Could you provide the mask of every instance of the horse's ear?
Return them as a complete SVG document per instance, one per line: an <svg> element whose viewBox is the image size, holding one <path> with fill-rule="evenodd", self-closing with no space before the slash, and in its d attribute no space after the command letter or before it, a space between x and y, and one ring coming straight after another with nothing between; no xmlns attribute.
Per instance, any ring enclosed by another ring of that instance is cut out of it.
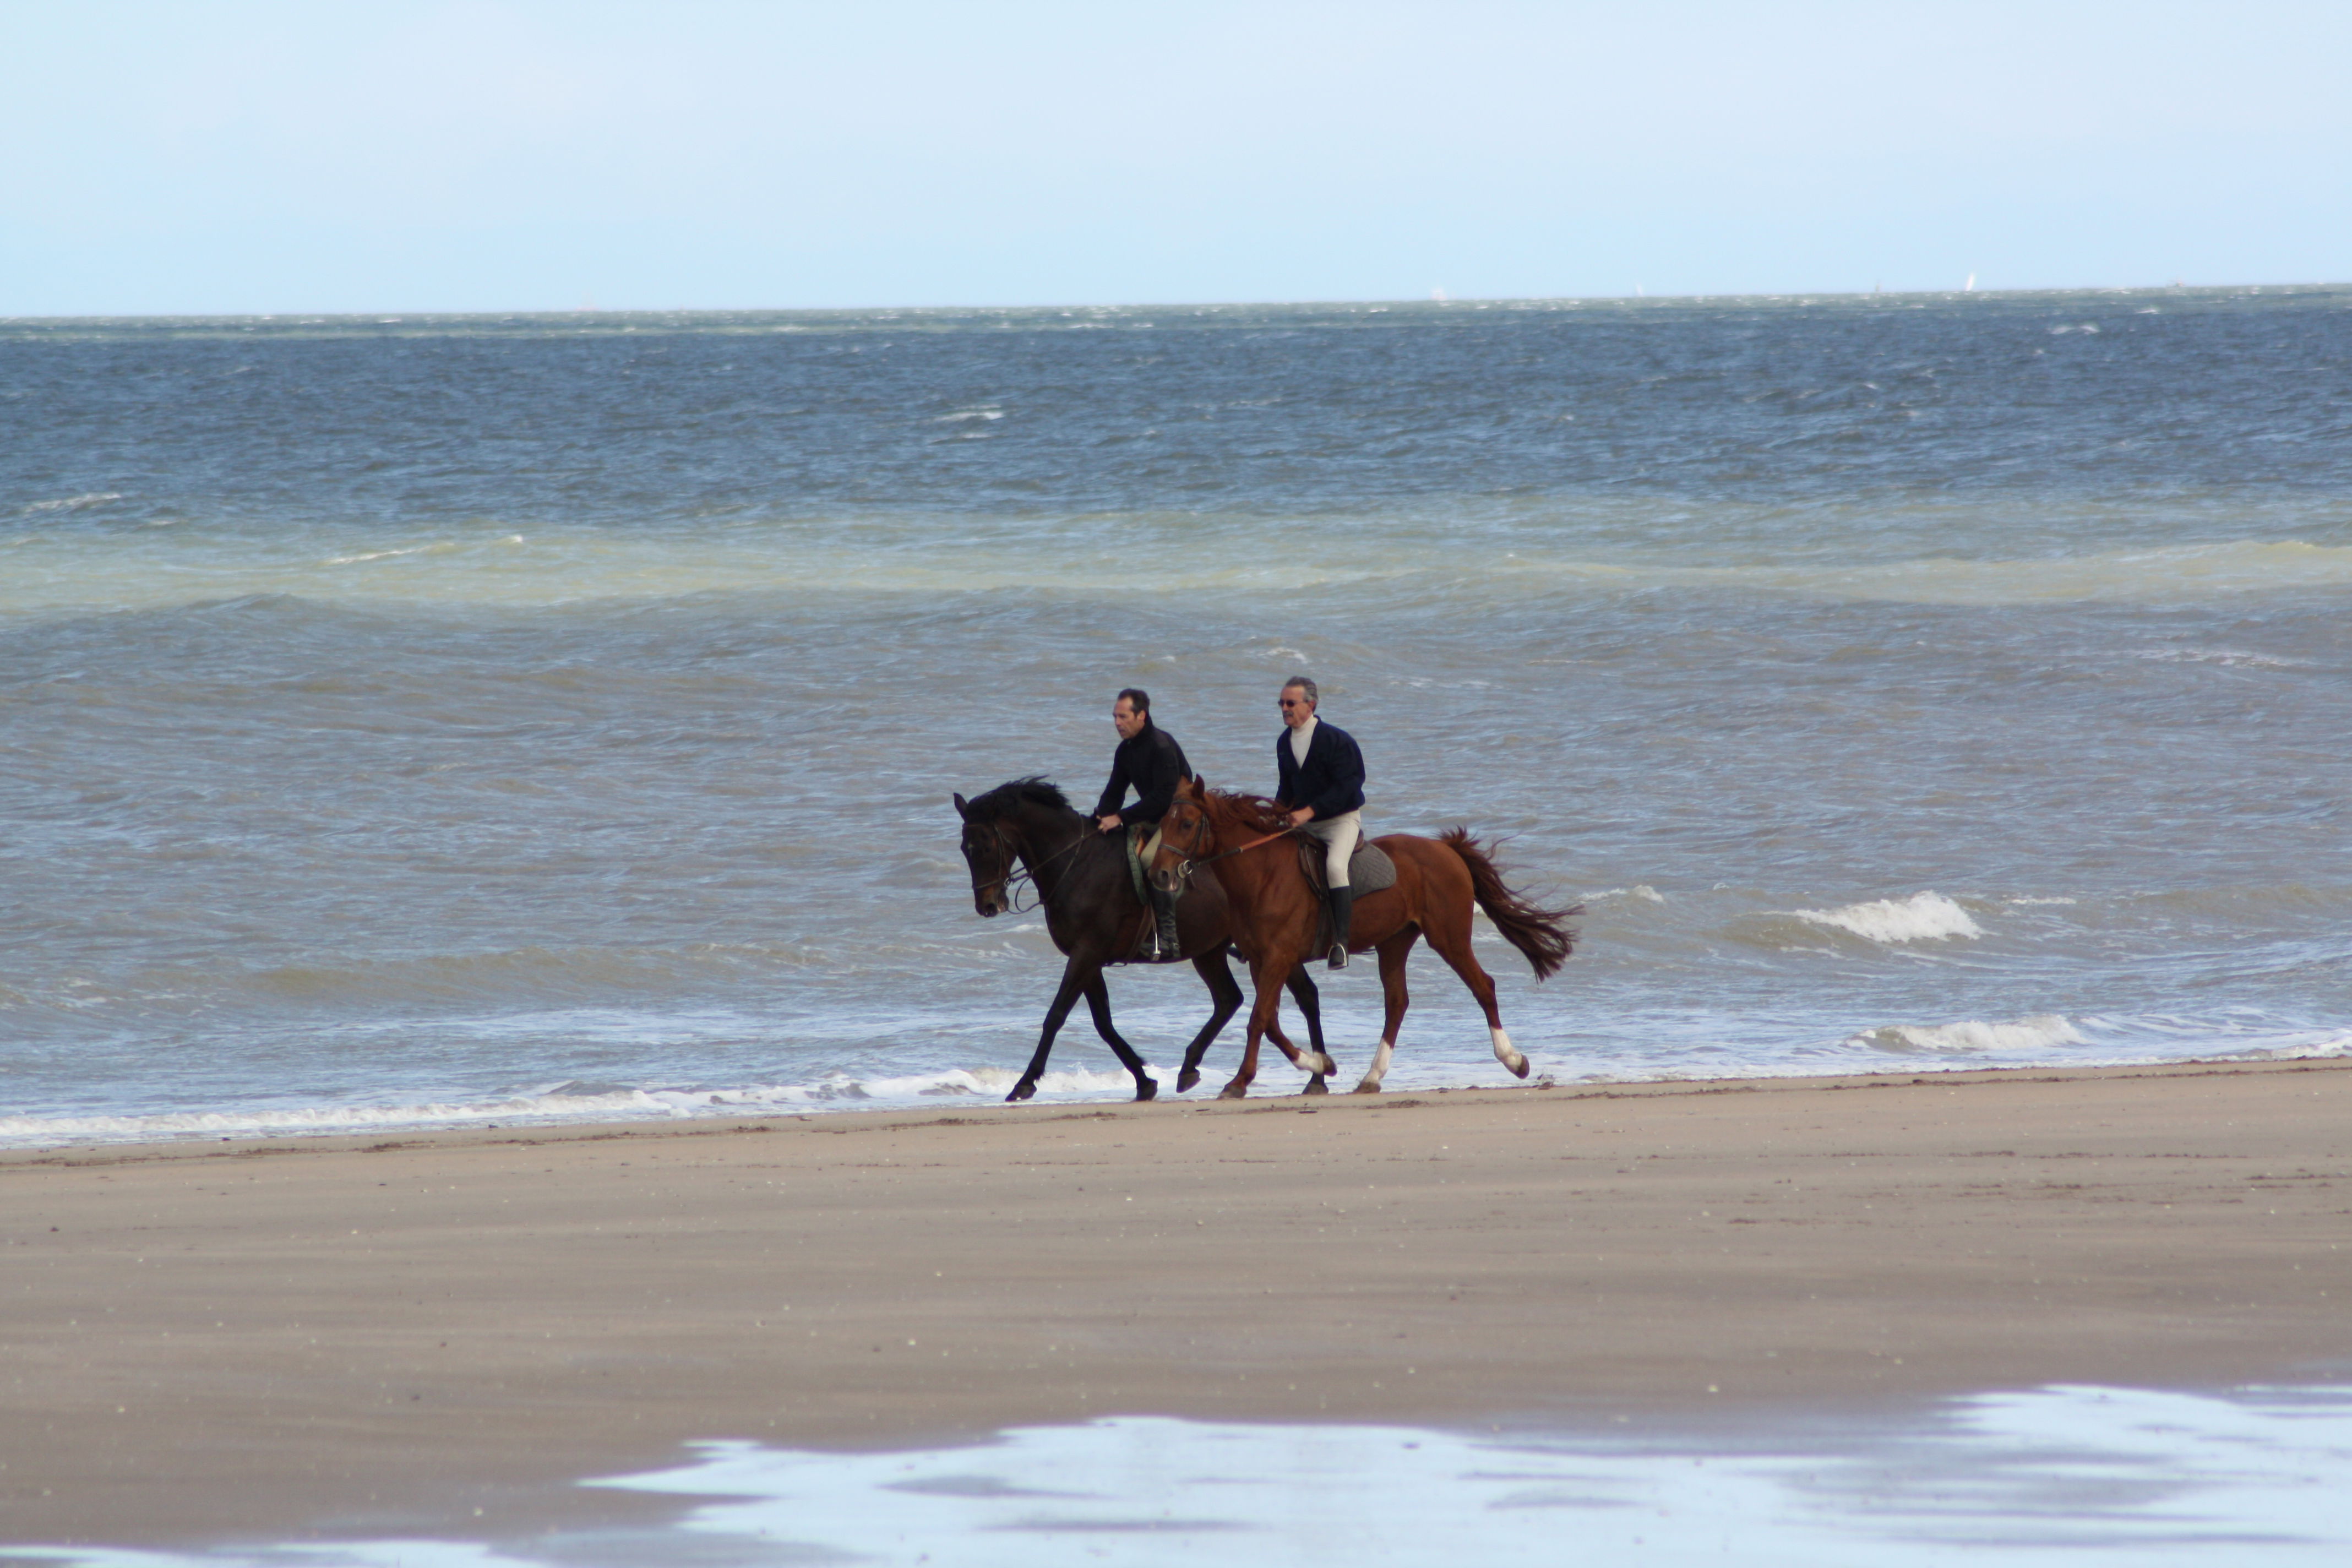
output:
<svg viewBox="0 0 2352 1568"><path fill-rule="evenodd" d="M1205 780L1200 775L1196 774L1191 779L1183 781L1179 787L1181 792L1194 799L1205 798L1206 787Z"/></svg>
<svg viewBox="0 0 2352 1568"><path fill-rule="evenodd" d="M953 803L961 817L969 820L969 806L967 801L959 792L952 795Z"/></svg>

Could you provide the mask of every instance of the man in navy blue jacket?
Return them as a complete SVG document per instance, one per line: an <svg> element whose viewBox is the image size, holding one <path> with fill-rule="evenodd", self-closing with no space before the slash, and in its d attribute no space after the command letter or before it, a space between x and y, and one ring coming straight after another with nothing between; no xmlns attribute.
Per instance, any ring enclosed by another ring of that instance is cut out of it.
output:
<svg viewBox="0 0 2352 1568"><path fill-rule="evenodd" d="M1318 688L1312 679L1297 675L1284 685L1279 699L1286 731L1276 742L1278 779L1276 799L1296 828L1325 845L1327 881L1330 889L1334 935L1327 966L1334 970L1346 967L1353 895L1349 878L1349 861L1360 836L1365 768L1360 752L1351 735L1317 718Z"/></svg>

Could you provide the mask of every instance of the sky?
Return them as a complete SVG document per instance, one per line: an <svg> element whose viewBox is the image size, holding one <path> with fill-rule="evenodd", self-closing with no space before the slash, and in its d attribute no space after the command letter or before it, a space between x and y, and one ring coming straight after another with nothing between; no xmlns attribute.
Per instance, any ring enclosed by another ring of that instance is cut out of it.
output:
<svg viewBox="0 0 2352 1568"><path fill-rule="evenodd" d="M0 315L867 307L1862 291L2264 283L2352 279L2352 5L2279 0L1638 4L936 4L539 3L296 5L0 0Z"/></svg>

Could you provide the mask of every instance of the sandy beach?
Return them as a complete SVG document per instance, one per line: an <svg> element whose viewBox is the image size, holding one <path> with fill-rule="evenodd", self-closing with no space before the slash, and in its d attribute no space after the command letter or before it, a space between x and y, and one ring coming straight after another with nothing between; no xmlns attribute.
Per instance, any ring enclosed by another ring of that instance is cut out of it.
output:
<svg viewBox="0 0 2352 1568"><path fill-rule="evenodd" d="M1544 1089L1110 1107L952 1105L936 1111L17 1152L0 1158L0 1332L8 1417L0 1426L1 1541L138 1543L517 1525L535 1510L625 1506L567 1483L672 1462L682 1441L732 1436L797 1446L895 1446L1115 1413L1457 1424L1654 1417L2065 1383L2184 1385L2342 1377L2352 1358L2352 1068L2336 1061Z"/></svg>

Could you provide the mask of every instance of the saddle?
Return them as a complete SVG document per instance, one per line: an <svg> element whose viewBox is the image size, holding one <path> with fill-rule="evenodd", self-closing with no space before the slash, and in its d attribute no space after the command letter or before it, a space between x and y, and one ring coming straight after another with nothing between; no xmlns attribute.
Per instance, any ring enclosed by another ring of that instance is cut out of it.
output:
<svg viewBox="0 0 2352 1568"><path fill-rule="evenodd" d="M1325 847L1318 840L1301 838L1299 862L1301 872L1318 898L1319 910L1316 940L1311 951L1318 953L1328 951L1335 938L1327 877ZM1391 888L1397 878L1392 858L1368 838L1360 838L1349 859L1349 887L1360 897Z"/></svg>
<svg viewBox="0 0 2352 1568"><path fill-rule="evenodd" d="M1349 860L1349 884L1357 895L1361 896L1393 887L1397 876L1392 859L1369 838L1360 838ZM1318 897L1328 899L1325 847L1319 841L1302 837L1299 846L1300 870Z"/></svg>
<svg viewBox="0 0 2352 1568"><path fill-rule="evenodd" d="M1158 824L1131 823L1120 833L1130 885L1138 900L1149 910L1151 907L1149 889L1150 860L1157 854ZM1148 913L1133 947L1127 954L1108 960L1113 963L1174 962L1167 959L1154 960L1145 956L1152 945L1153 923Z"/></svg>

